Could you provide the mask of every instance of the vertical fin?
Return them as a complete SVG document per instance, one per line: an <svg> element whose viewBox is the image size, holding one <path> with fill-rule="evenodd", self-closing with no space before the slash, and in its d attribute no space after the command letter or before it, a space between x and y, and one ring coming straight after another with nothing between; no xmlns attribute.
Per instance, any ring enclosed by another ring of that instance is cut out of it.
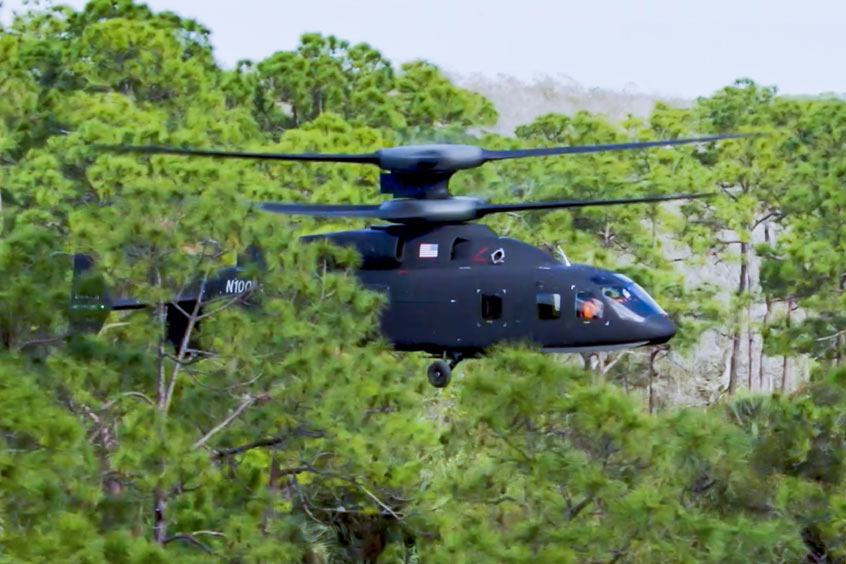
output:
<svg viewBox="0 0 846 564"><path fill-rule="evenodd" d="M73 275L69 315L71 332L98 332L102 327L112 308L112 302L104 278L94 270L95 264L93 258L86 254L73 254Z"/></svg>

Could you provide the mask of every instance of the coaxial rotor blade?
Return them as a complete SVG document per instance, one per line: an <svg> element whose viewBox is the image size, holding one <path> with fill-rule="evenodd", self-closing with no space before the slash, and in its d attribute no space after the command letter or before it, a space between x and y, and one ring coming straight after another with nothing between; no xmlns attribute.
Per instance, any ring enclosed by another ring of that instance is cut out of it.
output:
<svg viewBox="0 0 846 564"><path fill-rule="evenodd" d="M272 202L261 202L256 205L262 210L276 213L298 215L307 215L317 217L370 217L384 219L380 213L380 205L332 204L307 204Z"/></svg>
<svg viewBox="0 0 846 564"><path fill-rule="evenodd" d="M401 173L422 175L440 175L478 166L489 161L531 157L611 151L708 142L726 139L761 136L760 134L730 133L701 137L606 144L536 148L507 150L488 150L472 145L444 144L399 146L381 149L368 153L277 153L199 149L162 146L98 145L99 149L125 153L162 154L289 161L311 161L374 164L385 170Z"/></svg>
<svg viewBox="0 0 846 564"><path fill-rule="evenodd" d="M483 157L484 162L498 160L566 154L574 154L646 148L652 147L699 143L728 139L760 136L760 133L729 133L702 137L633 142L606 144L569 146L507 150L484 150Z"/></svg>
<svg viewBox="0 0 846 564"><path fill-rule="evenodd" d="M593 206L617 205L674 200L685 200L712 197L717 193L701 193L699 194L683 194L653 195L631 198L580 200L568 200L533 202L502 204L488 204L480 205L477 209L477 217L497 213L518 211L539 210Z"/></svg>
<svg viewBox="0 0 846 564"><path fill-rule="evenodd" d="M164 154L229 158L236 158L289 161L308 161L379 164L379 156L375 153L346 154L342 153L274 153L239 151L230 151L184 148L165 146L102 145L96 145L98 149L124 153Z"/></svg>
<svg viewBox="0 0 846 564"><path fill-rule="evenodd" d="M671 194L669 195L655 195L632 198L597 200L567 200L503 204L490 204L481 199L466 197L454 197L443 199L424 200L418 199L396 199L384 201L380 205L312 204L261 202L257 204L260 209L277 213L323 217L362 217L379 219L396 223L435 224L461 223L474 220L489 214L514 211L541 210L590 206L626 204L711 197L716 194Z"/></svg>
<svg viewBox="0 0 846 564"><path fill-rule="evenodd" d="M124 153L164 154L229 158L261 159L283 161L309 161L372 164L387 172L380 176L380 191L403 198L424 199L445 199L449 197L448 184L450 177L457 171L476 167L490 161L531 157L611 151L708 142L726 139L761 136L756 133L728 133L702 137L607 144L504 150L488 150L472 145L448 144L413 145L384 148L368 153L274 153L183 148L162 146L98 145L100 149ZM337 213L315 212L310 215L341 215Z"/></svg>

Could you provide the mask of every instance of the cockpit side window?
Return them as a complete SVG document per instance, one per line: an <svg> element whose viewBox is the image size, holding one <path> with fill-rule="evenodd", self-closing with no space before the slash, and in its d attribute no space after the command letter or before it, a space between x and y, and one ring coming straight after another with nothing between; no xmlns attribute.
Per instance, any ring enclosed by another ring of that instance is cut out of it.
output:
<svg viewBox="0 0 846 564"><path fill-rule="evenodd" d="M616 311L624 316L629 317L633 314L639 322L649 315L658 314L666 315L664 311L660 307L643 289L633 282L630 282L624 285L604 286L601 290L602 295L606 298L615 302L611 304ZM619 309L620 305L624 309ZM625 310L628 310L628 315Z"/></svg>
<svg viewBox="0 0 846 564"><path fill-rule="evenodd" d="M560 318L561 308L561 295L557 293L539 292L536 297L538 317L539 319L544 320L556 319Z"/></svg>
<svg viewBox="0 0 846 564"><path fill-rule="evenodd" d="M615 286L611 287L606 287L602 288L602 294L606 297L614 300L621 303L624 303L632 299L632 295L630 291L624 287Z"/></svg>
<svg viewBox="0 0 846 564"><path fill-rule="evenodd" d="M593 320L602 319L604 316L604 303L591 292L584 291L576 293L575 306L576 317L586 322Z"/></svg>

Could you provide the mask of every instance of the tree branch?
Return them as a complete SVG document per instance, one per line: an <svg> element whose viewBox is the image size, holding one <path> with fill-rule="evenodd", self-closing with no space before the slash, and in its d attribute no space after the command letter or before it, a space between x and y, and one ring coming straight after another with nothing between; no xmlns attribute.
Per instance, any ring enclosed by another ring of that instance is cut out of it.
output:
<svg viewBox="0 0 846 564"><path fill-rule="evenodd" d="M826 336L817 338L814 338L815 342L821 342L830 340L834 340L843 335L846 330L841 330L831 335Z"/></svg>
<svg viewBox="0 0 846 564"><path fill-rule="evenodd" d="M228 425L238 417L239 417L241 413L254 403L258 401L269 397L268 394L262 394L258 396L247 396L242 402L229 416L216 426L209 431L201 438L193 444L193 448L198 448L204 445L210 438Z"/></svg>
<svg viewBox="0 0 846 564"><path fill-rule="evenodd" d="M571 506L569 498L567 501L567 514L568 520L572 520L595 499L593 496L588 496L580 502L574 506Z"/></svg>
<svg viewBox="0 0 846 564"><path fill-rule="evenodd" d="M30 340L23 343L17 347L19 351L29 346L44 344L49 344L60 341L71 335L70 333L66 333L60 335Z"/></svg>
<svg viewBox="0 0 846 564"><path fill-rule="evenodd" d="M198 547L204 551L208 553L212 553L213 551L210 547L199 541L193 534L183 533L178 533L164 539L161 543L165 545L175 540L184 540Z"/></svg>
<svg viewBox="0 0 846 564"><path fill-rule="evenodd" d="M198 530L200 531L195 531L191 534L195 536L201 535L205 535L225 538L225 534L221 532L209 530Z"/></svg>
<svg viewBox="0 0 846 564"><path fill-rule="evenodd" d="M367 495L392 516L397 520L400 521L403 519L388 506L377 497L364 486L357 481L352 482L363 491Z"/></svg>
<svg viewBox="0 0 846 564"><path fill-rule="evenodd" d="M753 225L751 230L755 229L761 224L767 221L772 218L783 218L783 213L774 211L765 215L757 220Z"/></svg>
<svg viewBox="0 0 846 564"><path fill-rule="evenodd" d="M250 292L243 292L236 295L224 304L211 311L204 313L197 318L198 321L205 318L216 314L222 311L238 302Z"/></svg>
<svg viewBox="0 0 846 564"><path fill-rule="evenodd" d="M183 361L187 352L189 342L195 326L199 319L199 313L202 302L202 298L205 288L208 274L204 273L200 286L199 291L192 313L188 316L188 324L184 333L177 356L178 362L175 363L168 385L163 408L166 413L174 392L176 380ZM174 304L184 315L184 310L174 302Z"/></svg>
<svg viewBox="0 0 846 564"><path fill-rule="evenodd" d="M630 351L623 351L616 356L613 360L606 365L600 367L600 371L601 375L606 375L611 369L617 363L625 356L632 353Z"/></svg>
<svg viewBox="0 0 846 564"><path fill-rule="evenodd" d="M191 318L191 314L186 311L188 310L186 310L179 305L177 301L173 301L168 304L169 306L173 306L177 311L187 318Z"/></svg>
<svg viewBox="0 0 846 564"><path fill-rule="evenodd" d="M155 407L155 403L150 397L140 392L130 391L119 394L115 399L108 402L101 407L99 411L103 411L107 410L113 406L123 398L126 397L135 397L147 402L151 405Z"/></svg>
<svg viewBox="0 0 846 564"><path fill-rule="evenodd" d="M293 433L262 439L237 447L222 449L217 449L213 455L212 459L220 459L225 457L239 454L255 448L274 446L281 444L288 440L293 435L317 438L324 437L325 433L321 431L309 431L301 429ZM289 474L294 472L288 472Z"/></svg>
<svg viewBox="0 0 846 564"><path fill-rule="evenodd" d="M310 518L319 524L323 524L323 522L315 517L313 513L310 511L310 507L313 507L310 502L306 500L299 483L297 481L293 475L290 479L290 483L294 484L304 509Z"/></svg>

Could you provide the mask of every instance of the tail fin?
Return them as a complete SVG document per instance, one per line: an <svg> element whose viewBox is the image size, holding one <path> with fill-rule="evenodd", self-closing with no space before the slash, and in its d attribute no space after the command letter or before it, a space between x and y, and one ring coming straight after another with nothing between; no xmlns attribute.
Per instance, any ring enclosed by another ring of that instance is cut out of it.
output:
<svg viewBox="0 0 846 564"><path fill-rule="evenodd" d="M101 329L113 306L104 278L94 270L95 263L91 256L86 254L73 254L73 275L69 316L70 320L70 327L72 332L97 332Z"/></svg>

